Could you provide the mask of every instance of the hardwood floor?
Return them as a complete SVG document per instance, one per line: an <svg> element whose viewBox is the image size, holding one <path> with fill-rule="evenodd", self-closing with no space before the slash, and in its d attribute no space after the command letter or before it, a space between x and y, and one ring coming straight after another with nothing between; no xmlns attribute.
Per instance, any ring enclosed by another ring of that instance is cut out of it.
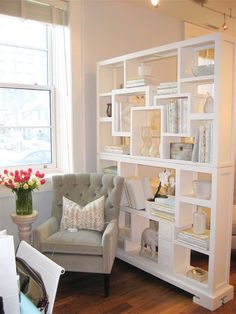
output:
<svg viewBox="0 0 236 314"><path fill-rule="evenodd" d="M54 314L118 314L123 313L146 314L198 314L213 313L236 314L236 291L235 298L214 312L205 309L193 303L191 295L184 291L136 268L126 263L116 259L114 265L111 278L110 296L104 299L103 292L103 276L95 274L72 273L68 272L61 276L54 308ZM233 251L231 259L231 268L230 283L236 287L236 251ZM201 262L198 255L193 258L204 267L206 262L201 256Z"/></svg>

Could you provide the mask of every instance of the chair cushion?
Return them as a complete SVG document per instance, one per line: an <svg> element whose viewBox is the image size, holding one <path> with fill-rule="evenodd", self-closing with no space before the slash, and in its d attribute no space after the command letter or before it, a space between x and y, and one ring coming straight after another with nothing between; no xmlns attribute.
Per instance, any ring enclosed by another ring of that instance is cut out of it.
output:
<svg viewBox="0 0 236 314"><path fill-rule="evenodd" d="M46 239L42 244L42 252L46 253L47 252L51 252L52 254L56 253L71 254L94 255L102 255L102 233L97 231L87 230L80 230L76 232L71 232L66 230L62 230L55 233Z"/></svg>
<svg viewBox="0 0 236 314"><path fill-rule="evenodd" d="M63 196L63 213L61 221L61 229L65 230L69 228L86 229L93 230L102 231L104 227L104 196L101 197L87 204L86 206L82 207L74 201L70 200Z"/></svg>

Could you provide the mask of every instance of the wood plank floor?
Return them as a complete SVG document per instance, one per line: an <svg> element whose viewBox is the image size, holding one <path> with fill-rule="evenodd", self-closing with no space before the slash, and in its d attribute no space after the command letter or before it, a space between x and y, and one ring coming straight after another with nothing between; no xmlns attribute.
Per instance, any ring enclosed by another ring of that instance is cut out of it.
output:
<svg viewBox="0 0 236 314"><path fill-rule="evenodd" d="M54 314L118 314L123 313L146 314L200 314L213 313L236 314L236 291L235 298L214 312L205 309L193 303L191 295L184 291L175 287L120 260L116 259L114 265L111 278L110 296L107 298L103 298L103 279L102 275L92 274L73 273L68 272L61 277L57 293L57 296L54 308ZM236 252L234 251L231 258L231 268L230 283L236 287ZM205 262L202 258L196 262L203 267ZM196 255L195 259L200 259Z"/></svg>

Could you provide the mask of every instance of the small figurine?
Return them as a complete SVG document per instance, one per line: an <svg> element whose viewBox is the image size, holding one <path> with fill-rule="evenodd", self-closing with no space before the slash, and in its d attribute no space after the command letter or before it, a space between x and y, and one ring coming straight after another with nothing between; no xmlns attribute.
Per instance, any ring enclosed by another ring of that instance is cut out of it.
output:
<svg viewBox="0 0 236 314"><path fill-rule="evenodd" d="M141 254L144 253L145 248L148 248L148 246L151 250L151 256L154 257L155 257L156 251L157 246L158 248L158 231L151 228L147 228L143 230L141 240Z"/></svg>

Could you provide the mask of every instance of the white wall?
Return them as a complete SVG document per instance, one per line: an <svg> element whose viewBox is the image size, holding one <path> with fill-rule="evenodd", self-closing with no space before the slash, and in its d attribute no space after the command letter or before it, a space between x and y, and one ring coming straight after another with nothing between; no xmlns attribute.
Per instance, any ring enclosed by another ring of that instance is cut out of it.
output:
<svg viewBox="0 0 236 314"><path fill-rule="evenodd" d="M161 16L155 8L151 10L145 7L135 4L127 0L123 1L91 0L82 1L70 0L70 7L71 44L72 50L71 60L72 64L72 91L73 113L73 137L72 141L73 149L73 171L96 171L96 62L104 59L113 57L131 52L156 46L180 40L183 38L182 22L166 16ZM7 228L9 234L13 234L15 239L16 245L18 243L17 228L10 218L10 213L15 210L14 196L10 193L2 198L0 194L0 229ZM50 216L52 198L52 194L48 186L34 193L34 209L38 209L39 217L33 225L33 229L44 221Z"/></svg>
<svg viewBox="0 0 236 314"><path fill-rule="evenodd" d="M77 72L77 87L80 78L79 74L79 70L83 70L82 77L84 78L83 85L84 96L79 95L80 99L74 100L74 106L80 106L82 115L84 112L85 126L84 133L79 135L75 144L78 145L78 140L81 139L81 143L85 142L86 147L85 154L86 164L81 165L77 164L76 171L86 170L91 171L96 171L96 63L102 60L128 53L161 45L181 40L183 39L183 23L176 19L162 15L158 11L158 9L146 7L128 0L122 1L93 0L81 1L75 1L71 0L70 4L72 13L71 17L73 20L76 16L75 11L82 16L81 23L79 27L83 34L79 34L79 28L77 33L81 36L82 42L78 51L78 55L73 58L81 58L81 53L83 58L83 64ZM77 153L84 153L82 150ZM76 79L76 74L73 78ZM85 165L85 168L80 167Z"/></svg>
<svg viewBox="0 0 236 314"><path fill-rule="evenodd" d="M15 211L15 198L11 191L7 189L4 196L0 198L0 230L7 229L8 234L14 235L15 247L16 247L19 241L18 235L18 231L17 227L10 218L10 214ZM40 224L50 217L51 210L52 196L51 188L48 182L45 187L42 187L40 191L33 191L33 208L38 211L38 216L37 220L33 223L32 227L33 229Z"/></svg>

